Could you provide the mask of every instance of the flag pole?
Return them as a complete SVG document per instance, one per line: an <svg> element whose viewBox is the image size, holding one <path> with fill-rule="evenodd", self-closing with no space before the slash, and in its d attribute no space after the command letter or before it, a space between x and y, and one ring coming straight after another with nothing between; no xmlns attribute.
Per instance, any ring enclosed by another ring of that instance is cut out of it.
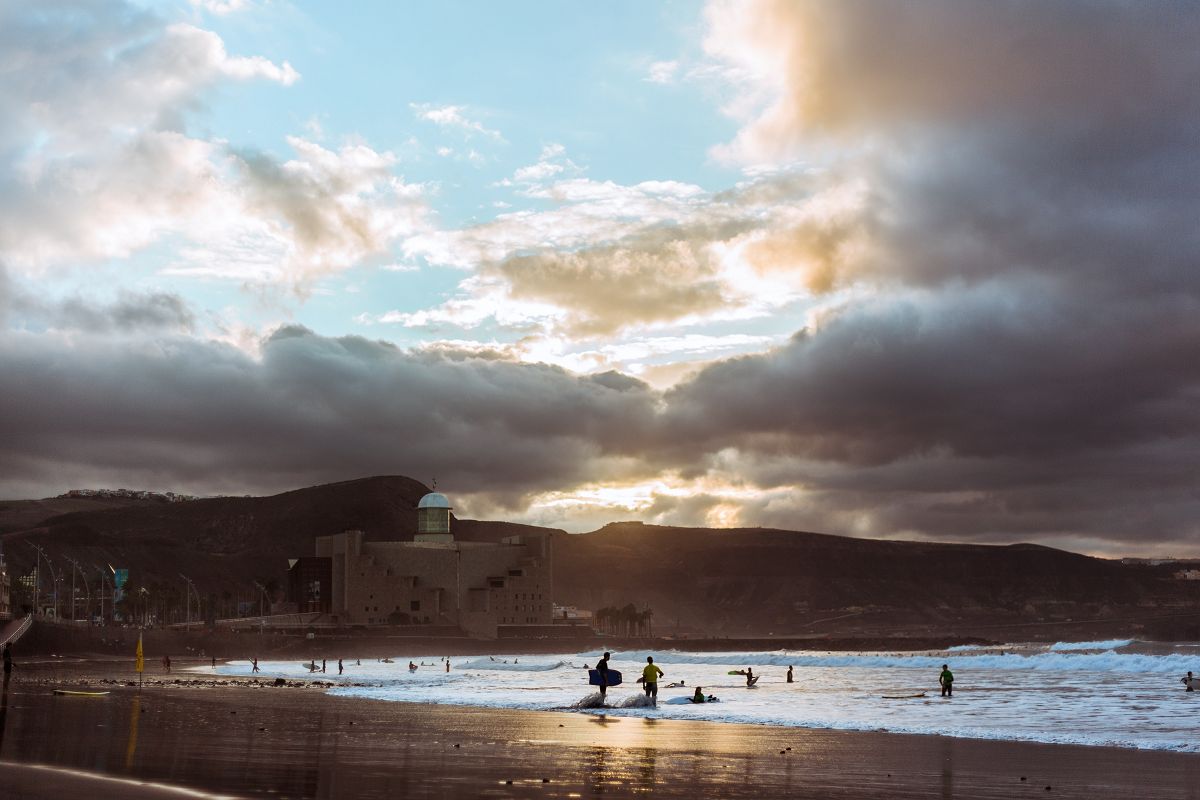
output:
<svg viewBox="0 0 1200 800"><path fill-rule="evenodd" d="M142 633L139 632L138 644L137 642L135 669L139 676L139 688L141 688L143 679L144 667L144 653L143 648Z"/></svg>

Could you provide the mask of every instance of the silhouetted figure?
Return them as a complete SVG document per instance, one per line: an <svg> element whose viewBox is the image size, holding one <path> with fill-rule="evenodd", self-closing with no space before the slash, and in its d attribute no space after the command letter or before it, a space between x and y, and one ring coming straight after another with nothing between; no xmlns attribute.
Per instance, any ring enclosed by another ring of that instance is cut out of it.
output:
<svg viewBox="0 0 1200 800"><path fill-rule="evenodd" d="M952 687L954 679L953 673L949 670L948 665L943 664L941 673L939 677L939 682L941 686L941 697L952 697Z"/></svg>
<svg viewBox="0 0 1200 800"><path fill-rule="evenodd" d="M794 683L793 670L793 666L789 665L786 675L786 683Z"/></svg>
<svg viewBox="0 0 1200 800"><path fill-rule="evenodd" d="M211 668L215 670L217 665L215 655L213 655L211 661Z"/></svg>
<svg viewBox="0 0 1200 800"><path fill-rule="evenodd" d="M1180 680L1185 684L1185 691L1190 692L1195 691L1192 684L1193 680L1193 675L1192 671L1188 671L1186 677ZM6 670L7 672L7 665Z"/></svg>
<svg viewBox="0 0 1200 800"><path fill-rule="evenodd" d="M449 658L445 658L445 672L449 673L451 666L451 664Z"/></svg>
<svg viewBox="0 0 1200 800"><path fill-rule="evenodd" d="M326 673L327 664L327 660L323 658L321 669L321 673Z"/></svg>
<svg viewBox="0 0 1200 800"><path fill-rule="evenodd" d="M599 686L602 702L606 699L606 693L608 685L608 677L610 653L606 651L596 666L596 670L599 678Z"/></svg>
<svg viewBox="0 0 1200 800"><path fill-rule="evenodd" d="M657 696L657 678L665 674L658 666L653 663L653 657L647 656L647 665L643 670L643 675L644 689L646 696L651 698L656 705Z"/></svg>
<svg viewBox="0 0 1200 800"><path fill-rule="evenodd" d="M258 664L258 660L256 657L252 659L252 673L256 673L260 672Z"/></svg>
<svg viewBox="0 0 1200 800"><path fill-rule="evenodd" d="M341 675L343 674L343 661L340 657L338 660L338 674Z"/></svg>
<svg viewBox="0 0 1200 800"><path fill-rule="evenodd" d="M752 667L747 667L745 675L746 679L746 684L749 688L749 686L753 686L757 679L753 674Z"/></svg>

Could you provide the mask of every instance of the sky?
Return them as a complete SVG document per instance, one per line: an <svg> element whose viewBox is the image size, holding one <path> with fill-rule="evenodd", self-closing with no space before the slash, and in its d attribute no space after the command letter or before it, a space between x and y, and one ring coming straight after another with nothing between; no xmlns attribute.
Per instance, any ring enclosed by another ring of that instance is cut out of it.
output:
<svg viewBox="0 0 1200 800"><path fill-rule="evenodd" d="M1035 542L1099 554L1200 556L1200 6L1179 1L737 0L583 3L306 3L275 0L0 0L0 498L44 497L79 487L131 487L199 494L260 494L385 473L438 482L461 516L522 521L583 532L620 519L683 526L788 528L859 536L987 543Z"/></svg>

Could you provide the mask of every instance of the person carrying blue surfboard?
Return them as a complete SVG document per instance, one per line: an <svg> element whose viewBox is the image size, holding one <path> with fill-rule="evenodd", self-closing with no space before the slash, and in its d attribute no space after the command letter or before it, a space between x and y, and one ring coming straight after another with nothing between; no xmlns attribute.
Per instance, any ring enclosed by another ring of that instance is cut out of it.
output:
<svg viewBox="0 0 1200 800"><path fill-rule="evenodd" d="M655 704L657 699L657 683L658 677L665 674L658 666L654 664L653 657L647 656L647 665L643 670L643 676L644 690L647 697L650 697Z"/></svg>
<svg viewBox="0 0 1200 800"><path fill-rule="evenodd" d="M606 699L606 691L609 683L608 678L610 653L606 651L595 667L600 679L599 686L602 702Z"/></svg>

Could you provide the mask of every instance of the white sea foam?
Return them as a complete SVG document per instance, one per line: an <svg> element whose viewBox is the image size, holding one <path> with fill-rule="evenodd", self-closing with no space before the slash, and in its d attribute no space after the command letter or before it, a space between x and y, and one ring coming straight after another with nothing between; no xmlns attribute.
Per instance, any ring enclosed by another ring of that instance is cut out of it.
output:
<svg viewBox="0 0 1200 800"><path fill-rule="evenodd" d="M1194 648L1158 647L1158 654L1122 651L1127 640L908 653L789 652L785 651L713 653L662 651L613 652L612 667L635 676L650 654L665 672L664 681L687 684L670 690L660 682L658 707L648 707L640 687L632 681L609 689L603 713L625 715L826 728L941 734L963 737L1073 743L1200 752L1193 722L1200 710L1200 693L1184 693L1178 679L1188 670L1200 671L1200 656ZM320 675L336 685L330 692L380 700L597 712L600 694L589 689L583 664L594 664L600 653L535 656L472 657L452 662L449 674L442 664L408 672L409 653L389 664L374 661L346 666L346 675ZM260 662L263 677L310 677L299 662ZM943 663L949 663L957 678L953 699L938 698L937 676ZM688 700L697 685L722 698L720 704L692 704ZM749 666L762 677L755 690L747 690L743 678L727 672ZM234 662L219 669L226 674L248 674L250 664ZM795 665L796 683L783 682L787 665ZM886 699L924 692L925 698Z"/></svg>

